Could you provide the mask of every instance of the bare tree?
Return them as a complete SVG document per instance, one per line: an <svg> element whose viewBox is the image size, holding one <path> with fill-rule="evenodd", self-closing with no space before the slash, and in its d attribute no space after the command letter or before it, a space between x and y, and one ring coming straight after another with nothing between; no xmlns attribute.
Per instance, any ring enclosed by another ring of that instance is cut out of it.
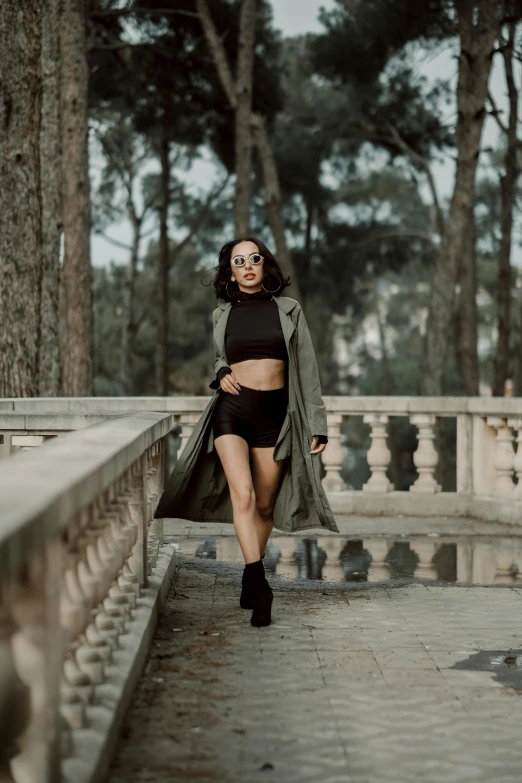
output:
<svg viewBox="0 0 522 783"><path fill-rule="evenodd" d="M239 38L238 43L238 64L236 80L235 143L235 156L236 184L234 212L236 234L247 234L250 228L251 179L252 171L252 131L251 126L254 50L255 42L256 0L242 0L240 11Z"/></svg>
<svg viewBox="0 0 522 783"><path fill-rule="evenodd" d="M251 121L254 139L260 158L264 180L264 195L268 221L270 225L275 242L278 261L285 275L290 275L292 280L292 291L297 299L300 299L300 288L286 240L282 215L281 194L276 160L272 148L268 134L264 117L255 112L251 112ZM208 4L208 0L196 0L199 17L213 57L220 80L230 105L234 110L237 106L237 89L227 59L224 47L215 27Z"/></svg>
<svg viewBox="0 0 522 783"><path fill-rule="evenodd" d="M39 358L39 396L54 397L60 395L61 375L59 292L60 288L60 245L62 229L62 179L61 160L60 41L59 34L61 23L61 0L46 0L42 17L42 59L43 93L40 148L42 219L42 268L40 326L41 339Z"/></svg>
<svg viewBox="0 0 522 783"><path fill-rule="evenodd" d="M169 324L169 282L170 264L169 249L168 220L170 197L170 178L171 166L167 116L165 111L162 122L159 156L161 165L160 182L159 224L160 230L159 247L158 282L157 292L159 297L158 308L158 338L157 342L156 383L158 394L165 396L169 394L168 381L168 346Z"/></svg>
<svg viewBox="0 0 522 783"><path fill-rule="evenodd" d="M67 396L92 396L94 392L93 383L93 331L92 276L90 253L91 208L88 163L88 68L86 56L85 0L63 0L63 9L61 33L62 61L63 176L63 192L64 258L62 274L63 311L64 317L63 362L63 393Z"/></svg>
<svg viewBox="0 0 522 783"><path fill-rule="evenodd" d="M42 0L3 0L0 10L0 178L2 185L0 192L0 397L38 396L39 386L40 306L42 266L42 220L40 182L40 141L42 98L42 63L41 58Z"/></svg>
<svg viewBox="0 0 522 783"><path fill-rule="evenodd" d="M456 127L457 161L454 190L433 280L419 383L419 394L424 395L441 395L444 365L450 327L453 319L453 310L459 258L462 262L461 285L473 286L474 275L470 269L474 256L470 251L469 234L473 232L474 216L474 188L483 126L490 69L502 11L502 3L479 3L472 0L457 0L458 27L460 39L459 70L457 97L458 114Z"/></svg>
<svg viewBox="0 0 522 783"><path fill-rule="evenodd" d="M498 261L498 338L494 371L493 392L494 396L503 396L505 385L509 372L510 306L512 280L511 263L511 256L513 225L513 214L515 203L517 184L520 172L519 158L520 142L518 138L518 108L519 92L515 82L513 64L516 30L516 22L510 22L507 40L501 42L501 46L509 103L509 114L507 127L502 121L491 94L490 101L493 107L492 113L506 137L506 149L504 171L500 178L501 208L501 236ZM522 373L518 372L515 391L516 396L522 394ZM519 355L519 366L522 366L522 340Z"/></svg>

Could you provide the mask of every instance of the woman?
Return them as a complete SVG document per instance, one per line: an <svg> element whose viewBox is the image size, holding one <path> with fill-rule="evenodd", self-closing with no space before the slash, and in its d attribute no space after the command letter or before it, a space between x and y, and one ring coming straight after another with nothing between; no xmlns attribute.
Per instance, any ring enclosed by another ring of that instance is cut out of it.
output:
<svg viewBox="0 0 522 783"><path fill-rule="evenodd" d="M251 624L257 626L270 625L273 594L265 576L263 560L266 545L274 525L284 530L298 530L320 526L339 532L321 484L319 460L316 456L323 451L327 442L327 425L314 350L304 315L297 300L279 294L289 284L272 254L262 242L249 237L234 240L224 245L219 254L219 265L214 284L219 304L213 313L216 379L209 386L218 390L188 440L168 482L155 513L155 517L174 516L202 521L232 521L245 559L240 606L253 609Z"/></svg>

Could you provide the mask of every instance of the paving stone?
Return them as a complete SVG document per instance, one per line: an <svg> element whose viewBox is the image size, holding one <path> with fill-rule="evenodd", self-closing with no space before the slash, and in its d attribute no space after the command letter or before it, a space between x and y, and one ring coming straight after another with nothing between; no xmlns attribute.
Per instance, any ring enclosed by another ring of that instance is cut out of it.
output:
<svg viewBox="0 0 522 783"><path fill-rule="evenodd" d="M166 783L198 780L225 783L411 783L518 783L522 778L522 693L498 681L494 672L452 668L481 650L520 649L522 633L517 626L522 598L520 589L426 586L417 584L385 589L339 583L323 596L324 584L268 576L275 593L272 626L260 629L250 626L250 612L238 607L242 566L180 555L174 586L158 626L149 659L128 714L109 778L110 783Z"/></svg>

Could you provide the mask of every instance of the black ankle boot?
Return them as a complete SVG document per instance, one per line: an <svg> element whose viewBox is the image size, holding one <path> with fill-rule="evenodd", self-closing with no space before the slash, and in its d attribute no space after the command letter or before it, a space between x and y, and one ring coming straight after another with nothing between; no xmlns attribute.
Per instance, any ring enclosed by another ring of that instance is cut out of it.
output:
<svg viewBox="0 0 522 783"><path fill-rule="evenodd" d="M253 609L254 603L254 599L251 579L250 578L250 571L247 571L246 567L244 568L242 579L242 589L240 599L240 604L241 608L246 609ZM261 559L264 559L265 555L264 553Z"/></svg>
<svg viewBox="0 0 522 783"><path fill-rule="evenodd" d="M253 611L251 619L251 624L258 627L271 625L271 607L273 600L273 593L265 576L263 560L259 560L245 565L248 574L247 578L251 580L254 598L253 603Z"/></svg>

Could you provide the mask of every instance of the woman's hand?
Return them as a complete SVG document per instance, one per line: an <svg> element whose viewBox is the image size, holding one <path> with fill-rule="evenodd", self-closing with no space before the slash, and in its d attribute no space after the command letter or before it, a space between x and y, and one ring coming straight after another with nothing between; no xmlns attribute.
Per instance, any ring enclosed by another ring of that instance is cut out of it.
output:
<svg viewBox="0 0 522 783"><path fill-rule="evenodd" d="M318 443L319 436L318 435L314 435L312 441L312 447L310 453L312 454L321 453L325 448L327 444L323 443Z"/></svg>
<svg viewBox="0 0 522 783"><path fill-rule="evenodd" d="M220 382L221 389L226 392L234 394L239 394L240 386L234 375L233 371L224 375Z"/></svg>

